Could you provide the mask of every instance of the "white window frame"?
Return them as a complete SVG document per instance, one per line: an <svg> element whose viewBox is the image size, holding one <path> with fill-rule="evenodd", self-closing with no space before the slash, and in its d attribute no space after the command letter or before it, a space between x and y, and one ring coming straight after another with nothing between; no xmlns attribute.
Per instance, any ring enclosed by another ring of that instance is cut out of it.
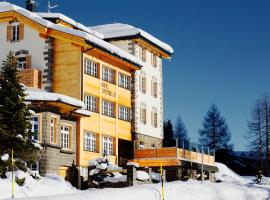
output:
<svg viewBox="0 0 270 200"><path fill-rule="evenodd" d="M130 108L123 106L119 105L119 119L127 121L130 121Z"/></svg>
<svg viewBox="0 0 270 200"><path fill-rule="evenodd" d="M108 136L103 136L103 141L102 139L103 147L103 154L108 155L113 155L113 138Z"/></svg>
<svg viewBox="0 0 270 200"><path fill-rule="evenodd" d="M94 112L95 112L99 111L97 110L98 106L97 108L98 102L98 98L93 96L88 95L84 95L84 102L87 110Z"/></svg>
<svg viewBox="0 0 270 200"><path fill-rule="evenodd" d="M89 132L85 132L84 135L84 150L87 151L96 152L96 134Z"/></svg>
<svg viewBox="0 0 270 200"><path fill-rule="evenodd" d="M20 39L20 26L19 22L15 22L11 24L12 28L12 42L18 42Z"/></svg>
<svg viewBox="0 0 270 200"><path fill-rule="evenodd" d="M98 77L98 63L95 62L89 59L85 58L84 61L84 73L95 77Z"/></svg>
<svg viewBox="0 0 270 200"><path fill-rule="evenodd" d="M80 167L80 175L85 178L88 178L88 167Z"/></svg>
<svg viewBox="0 0 270 200"><path fill-rule="evenodd" d="M55 130L55 124L56 118L55 117L51 117L50 124L50 141L51 143L55 143L56 131L55 133L56 128Z"/></svg>
<svg viewBox="0 0 270 200"><path fill-rule="evenodd" d="M31 128L31 132L35 134L32 136L32 139L38 141L40 140L39 134L40 126L39 121L39 117L38 115L34 115L31 117L31 121L30 122L32 126ZM35 124L37 127L38 128L35 128ZM36 119L38 120L35 120Z"/></svg>
<svg viewBox="0 0 270 200"><path fill-rule="evenodd" d="M24 56L18 56L17 58L18 64L18 68L21 69L21 70L26 68L26 56L22 55ZM22 59L24 60L21 60Z"/></svg>
<svg viewBox="0 0 270 200"><path fill-rule="evenodd" d="M118 85L123 88L128 89L130 89L130 77L122 73L119 73L118 78L118 83L119 81Z"/></svg>
<svg viewBox="0 0 270 200"><path fill-rule="evenodd" d="M115 79L114 74L115 74L114 70L108 67L104 66L102 68L102 80L103 80L105 81L113 84L115 81Z"/></svg>
<svg viewBox="0 0 270 200"><path fill-rule="evenodd" d="M109 101L103 100L102 101L102 114L110 117L114 117L114 103Z"/></svg>
<svg viewBox="0 0 270 200"><path fill-rule="evenodd" d="M61 134L60 145L62 149L70 149L70 131L71 127L66 125L61 125Z"/></svg>
<svg viewBox="0 0 270 200"><path fill-rule="evenodd" d="M141 124L142 124L146 125L147 123L147 109L145 105L141 105L140 110L140 120Z"/></svg>

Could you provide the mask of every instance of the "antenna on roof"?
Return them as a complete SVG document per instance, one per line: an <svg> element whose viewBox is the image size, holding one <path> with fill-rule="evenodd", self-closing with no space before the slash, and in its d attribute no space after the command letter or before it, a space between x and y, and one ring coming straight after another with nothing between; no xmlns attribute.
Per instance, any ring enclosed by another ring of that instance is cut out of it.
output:
<svg viewBox="0 0 270 200"><path fill-rule="evenodd" d="M48 7L47 5L48 13L52 12L51 11L51 9L53 9L59 7L58 5L51 6L51 4L49 0L48 3Z"/></svg>

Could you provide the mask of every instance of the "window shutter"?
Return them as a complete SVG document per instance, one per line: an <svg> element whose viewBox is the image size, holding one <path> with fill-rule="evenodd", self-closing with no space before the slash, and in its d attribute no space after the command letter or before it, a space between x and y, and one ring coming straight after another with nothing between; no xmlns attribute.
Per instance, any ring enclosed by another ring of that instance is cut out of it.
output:
<svg viewBox="0 0 270 200"><path fill-rule="evenodd" d="M146 61L146 49L143 48L143 61Z"/></svg>
<svg viewBox="0 0 270 200"><path fill-rule="evenodd" d="M7 25L7 41L10 42L12 41L12 25Z"/></svg>
<svg viewBox="0 0 270 200"><path fill-rule="evenodd" d="M151 80L151 95L154 96L154 82L155 81Z"/></svg>
<svg viewBox="0 0 270 200"><path fill-rule="evenodd" d="M155 112L151 111L151 125L154 126L154 113Z"/></svg>
<svg viewBox="0 0 270 200"><path fill-rule="evenodd" d="M25 69L30 69L31 67L31 56L29 55L27 56L26 57L26 64Z"/></svg>
<svg viewBox="0 0 270 200"><path fill-rule="evenodd" d="M24 24L20 23L19 28L19 41L23 40L24 38Z"/></svg>

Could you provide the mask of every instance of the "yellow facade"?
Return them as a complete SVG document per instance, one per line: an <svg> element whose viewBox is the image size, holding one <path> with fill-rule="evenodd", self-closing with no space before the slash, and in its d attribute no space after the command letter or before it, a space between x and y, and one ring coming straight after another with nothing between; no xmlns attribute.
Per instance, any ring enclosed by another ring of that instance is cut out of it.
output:
<svg viewBox="0 0 270 200"><path fill-rule="evenodd" d="M122 88L118 86L118 73L120 72L130 77L131 77L132 70L124 67L120 68L103 60L97 58L96 56L89 53L82 56L98 64L98 77L94 77L87 74L83 74L83 94L97 97L98 101L98 113L93 112L91 117L85 117L81 119L80 128L80 132L77 138L78 138L80 145L77 150L79 154L77 164L81 166L87 166L89 160L98 157L102 156L102 136L109 136L113 138L113 154L111 157L111 161L117 162L118 150L118 139L121 139L130 141L132 140L131 133L131 123L126 121L120 120L118 118L118 105L122 105L131 109L131 91L127 89ZM83 147L84 133L86 132L91 132L96 134L96 138L97 144L96 145L97 152L93 153L93 152L84 151ZM102 100L107 100L114 103L115 107L114 106L115 117L109 117L101 114L102 108ZM114 70L115 74L115 84L110 83L102 80L102 67L105 66Z"/></svg>

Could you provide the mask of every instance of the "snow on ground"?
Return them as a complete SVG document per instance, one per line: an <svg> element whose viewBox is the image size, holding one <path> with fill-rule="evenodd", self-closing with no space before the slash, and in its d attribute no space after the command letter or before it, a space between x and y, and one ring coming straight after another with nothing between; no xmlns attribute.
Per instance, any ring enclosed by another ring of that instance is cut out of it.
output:
<svg viewBox="0 0 270 200"><path fill-rule="evenodd" d="M198 200L196 199L205 200L264 200L269 199L270 187L270 178L263 178L266 185L262 184L258 185L251 181L255 177L242 177L238 175L224 165L217 163L220 171L217 174L217 178L224 181L220 183L213 183L209 181L203 182L192 180L186 182L178 181L167 183L164 184L164 192L166 200ZM17 193L15 193L16 197L20 197L27 196L25 197L37 196L26 199L39 200L78 200L76 199L85 200L103 200L107 199L112 200L161 200L161 184L146 184L125 188L115 189L117 188L97 189L92 189L81 191L76 190L57 176L53 176L51 177L43 178L38 181L32 179L21 188L16 187ZM9 196L11 187L10 178L7 180L0 179L0 199Z"/></svg>
<svg viewBox="0 0 270 200"><path fill-rule="evenodd" d="M50 175L46 177L42 177L40 180L36 180L31 177L28 173L25 173L21 171L19 171L14 174L19 178L24 178L25 176L25 182L23 186L22 187L18 186L15 182L15 197L18 198L29 197L44 196L51 195L64 194L68 194L78 192L74 187L72 187L70 183L66 182L63 178L56 175ZM0 177L0 199L9 198L11 195L12 184L11 183L11 172L7 173L8 178L6 179L1 179Z"/></svg>

